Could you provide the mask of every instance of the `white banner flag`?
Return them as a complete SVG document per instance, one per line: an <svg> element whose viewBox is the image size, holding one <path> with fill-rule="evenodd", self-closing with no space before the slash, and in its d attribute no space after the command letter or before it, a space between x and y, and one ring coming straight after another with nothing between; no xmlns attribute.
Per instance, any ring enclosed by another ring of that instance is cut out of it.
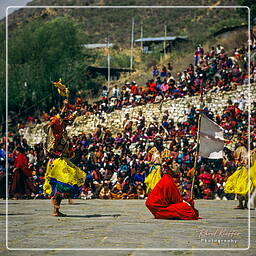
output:
<svg viewBox="0 0 256 256"><path fill-rule="evenodd" d="M224 131L222 127L221 127L213 121L204 115L201 116L200 129L200 138L199 155L205 158L214 159L218 159L223 158L224 139L223 132Z"/></svg>

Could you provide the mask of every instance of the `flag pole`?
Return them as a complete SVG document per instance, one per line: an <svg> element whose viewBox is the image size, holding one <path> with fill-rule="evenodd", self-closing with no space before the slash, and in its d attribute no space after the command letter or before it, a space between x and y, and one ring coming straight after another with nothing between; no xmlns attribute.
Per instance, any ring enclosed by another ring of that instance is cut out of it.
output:
<svg viewBox="0 0 256 256"><path fill-rule="evenodd" d="M196 153L194 161L193 172L192 177L191 194L190 198L192 201L193 197L193 191L195 179L195 173L197 165L198 158L199 154L199 147L200 141L199 143L200 137L200 129L201 117L201 113L199 113L198 124L197 136L196 149Z"/></svg>

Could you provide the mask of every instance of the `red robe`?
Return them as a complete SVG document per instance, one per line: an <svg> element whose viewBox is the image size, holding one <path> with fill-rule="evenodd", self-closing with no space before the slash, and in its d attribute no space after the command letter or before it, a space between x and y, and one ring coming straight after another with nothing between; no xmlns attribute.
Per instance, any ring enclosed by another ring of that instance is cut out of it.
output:
<svg viewBox="0 0 256 256"><path fill-rule="evenodd" d="M188 202L184 202L177 188L173 179L169 174L165 174L150 193L146 201L146 206L154 216L157 219L174 219L191 220L195 220L199 219L198 211L194 207L193 201L189 204Z"/></svg>
<svg viewBox="0 0 256 256"><path fill-rule="evenodd" d="M21 153L19 153L15 161L14 166L15 168L20 169L21 169L21 171L26 175L24 176L31 177L32 175L32 171L29 169L28 164L28 159L25 154Z"/></svg>
<svg viewBox="0 0 256 256"><path fill-rule="evenodd" d="M28 160L25 154L21 153L20 152L15 161L14 166L14 167L18 169L14 172L12 184L10 190L10 194L11 196L22 195L31 195L31 192L35 192L35 188L29 177L32 176L32 172L28 167Z"/></svg>

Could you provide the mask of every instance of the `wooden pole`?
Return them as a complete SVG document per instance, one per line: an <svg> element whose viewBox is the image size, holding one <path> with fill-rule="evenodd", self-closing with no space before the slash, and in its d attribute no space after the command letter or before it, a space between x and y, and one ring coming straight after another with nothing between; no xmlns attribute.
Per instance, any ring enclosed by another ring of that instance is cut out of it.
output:
<svg viewBox="0 0 256 256"><path fill-rule="evenodd" d="M134 18L132 18L132 25L131 40L131 49L130 64L130 68L132 71L133 65L133 45L134 41L133 43L134 39Z"/></svg>
<svg viewBox="0 0 256 256"><path fill-rule="evenodd" d="M198 124L197 136L197 140L196 144L197 142L196 153L194 163L193 170L194 168L193 172L191 189L191 194L190 199L194 198L193 197L193 191L195 179L195 173L197 165L198 158L199 154L199 147L200 141L199 143L200 137L200 127L201 117L201 113L199 113Z"/></svg>
<svg viewBox="0 0 256 256"><path fill-rule="evenodd" d="M166 41L167 31L167 27L168 26L164 25L164 31L165 35L164 44L164 57L166 54Z"/></svg>
<svg viewBox="0 0 256 256"><path fill-rule="evenodd" d="M108 98L109 96L110 91L109 93L110 87L110 74L111 76L110 71L110 54L109 39L109 35L108 35L107 39L107 43L108 55L108 59L107 57L108 63L108 84L107 82L108 86Z"/></svg>
<svg viewBox="0 0 256 256"><path fill-rule="evenodd" d="M143 53L143 39L142 41L143 37L143 22L141 22L141 50Z"/></svg>

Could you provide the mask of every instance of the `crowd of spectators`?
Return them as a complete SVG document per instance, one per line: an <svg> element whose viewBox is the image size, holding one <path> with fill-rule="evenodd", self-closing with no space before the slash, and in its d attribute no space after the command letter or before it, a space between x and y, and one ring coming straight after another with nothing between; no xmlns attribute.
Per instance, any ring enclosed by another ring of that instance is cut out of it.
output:
<svg viewBox="0 0 256 256"><path fill-rule="evenodd" d="M82 191L81 198L88 199L96 198L107 199L142 199L146 197L144 180L150 171L150 161L148 152L154 145L154 136L159 135L164 138L164 145L170 150L173 163L177 163L179 167L183 197L189 197L195 154L197 119L200 111L224 128L227 139L236 141L236 148L247 145L248 123L248 112L245 107L245 99L242 94L239 99L229 100L223 108L223 113L215 114L209 109L198 110L194 107L188 107L185 111L186 120L175 124L170 112L166 111L162 117L146 126L145 118L141 110L135 120L131 120L128 113L126 114L122 129L116 136L112 134L111 129L98 125L93 134L85 131L81 135L71 138L75 156L71 161L87 173L86 181ZM195 55L195 65L191 64L187 69L173 77L171 64L164 66L159 70L154 66L151 80L147 82L145 86L138 86L135 81L127 83L120 88L114 86L111 98L107 89L103 88L102 99L92 104L85 103L81 97L77 97L75 103L69 107L70 111L86 117L92 115L102 116L102 112L111 112L117 109L162 101L164 99L182 97L186 95L192 96L198 94L211 92L219 93L224 90L231 90L244 83L248 83L246 53L246 48L234 49L233 56L228 57L222 46L212 47L211 52L205 52L200 46ZM12 167L15 160L15 148L20 145L25 151L33 172L31 179L35 187L35 193L22 196L26 198L44 198L43 191L44 175L48 159L45 154L43 142L35 145L28 145L27 140L17 133L9 133L8 140L8 156L5 151L6 136L1 138L0 151L0 167L1 197L5 197L5 159L8 158L9 168L9 186L12 181ZM228 177L236 170L238 162L235 152L225 147L225 155L223 160L211 160L200 158L197 167L195 185L195 197L207 199L232 199L235 195L227 195L224 191L224 184ZM251 114L251 146L256 147L256 104L254 103ZM31 125L43 121L47 121L57 113L57 109L53 108L49 113L44 112L42 118L36 118L30 117L28 121ZM253 78L255 69L251 69Z"/></svg>
<svg viewBox="0 0 256 256"><path fill-rule="evenodd" d="M195 53L195 63L188 66L188 68L176 74L172 72L173 68L169 62L167 66L164 65L160 68L155 66L152 71L152 78L147 81L144 85L138 85L135 81L127 82L120 86L116 86L110 91L104 85L101 99L91 104L89 104L80 97L77 97L73 110L78 112L79 115L83 115L87 117L94 114L101 118L103 112L110 113L115 110L132 107L149 103L158 103L164 100L169 99L181 98L187 95L191 96L209 93L220 93L224 91L235 90L239 85L248 83L248 59L246 47L234 48L232 54L227 54L221 44L216 47L212 47L210 51L205 52L201 46L198 46ZM250 71L251 73L251 82L256 81L256 67L251 63ZM54 107L49 113L44 112L43 117L44 121L49 120L51 114L57 111ZM31 124L40 122L40 118L36 118L30 117L28 121Z"/></svg>

